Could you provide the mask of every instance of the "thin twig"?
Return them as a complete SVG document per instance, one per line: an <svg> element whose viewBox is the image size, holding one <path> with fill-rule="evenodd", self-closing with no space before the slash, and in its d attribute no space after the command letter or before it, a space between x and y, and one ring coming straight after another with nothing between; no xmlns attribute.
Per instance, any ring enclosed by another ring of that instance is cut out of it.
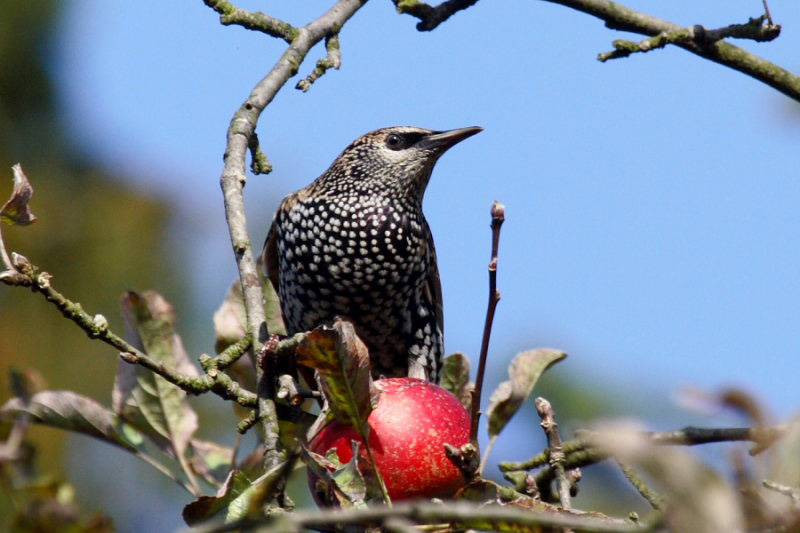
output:
<svg viewBox="0 0 800 533"><path fill-rule="evenodd" d="M8 271L17 272L13 265L11 259L8 254L2 237L2 227L0 227L0 257L5 267Z"/></svg>
<svg viewBox="0 0 800 533"><path fill-rule="evenodd" d="M724 41L720 41L707 45L689 39L673 43L690 52L748 75L770 86L794 100L800 101L800 77L762 58ZM631 9L617 3L604 0L545 0L583 12L601 19L612 29L652 36L674 31L690 31L690 29Z"/></svg>
<svg viewBox="0 0 800 533"><path fill-rule="evenodd" d="M763 5L764 9L765 15L769 24L772 25L774 24L773 21L769 8L767 0L762 0Z"/></svg>
<svg viewBox="0 0 800 533"><path fill-rule="evenodd" d="M768 480L764 480L762 483L765 488L769 489L784 495L790 497L795 504L800 504L800 488L796 488L784 485Z"/></svg>
<svg viewBox="0 0 800 533"><path fill-rule="evenodd" d="M538 397L534 400L534 404L541 421L541 425L547 437L550 452L549 463L555 474L558 494L562 508L569 510L571 508L570 489L570 485L567 479L564 465L565 461L565 455L563 450L557 422L555 420L555 413L549 401L542 397Z"/></svg>
<svg viewBox="0 0 800 533"><path fill-rule="evenodd" d="M339 70L341 63L341 56L339 36L338 32L326 37L325 45L327 53L325 58L318 60L315 68L306 78L298 82L295 88L306 92L310 89L313 83L323 75L331 68Z"/></svg>
<svg viewBox="0 0 800 533"><path fill-rule="evenodd" d="M688 427L682 430L659 432L643 432L642 436L650 440L653 445L695 445L718 442L751 441L757 443L753 450L764 451L781 436L786 432L786 425L757 428L702 428ZM595 447L593 443L593 432L581 431L577 440L563 442L563 447L565 454L564 468L570 469L583 467L598 463L610 457L611 453L607 449ZM525 490L520 484L523 477L513 473L543 466L548 463L550 450L546 449L527 461L518 463L504 462L499 464L500 470L504 472L504 477L513 483L517 490ZM536 473L534 479L540 491L553 481L555 474L553 468L547 467Z"/></svg>
<svg viewBox="0 0 800 533"><path fill-rule="evenodd" d="M247 29L262 32L290 43L297 35L298 30L289 24L279 19L266 14L262 12L252 12L238 8L226 0L203 0L206 5L217 11L220 15L220 23L224 25L239 25Z"/></svg>
<svg viewBox="0 0 800 533"><path fill-rule="evenodd" d="M261 148L257 133L253 132L252 136L248 144L251 158L251 171L255 174L268 174L272 172L273 168L268 158Z"/></svg>
<svg viewBox="0 0 800 533"><path fill-rule="evenodd" d="M497 288L498 249L499 245L500 231L505 218L505 206L495 200L491 208L491 221L492 237L491 258L488 269L489 275L489 295L478 368L474 388L472 392L471 413L471 424L470 441L478 448L477 440L478 426L480 415L480 408L481 394L484 378L490 338L495 311L501 296Z"/></svg>
<svg viewBox="0 0 800 533"><path fill-rule="evenodd" d="M457 12L468 8L477 3L478 0L450 0L444 1L437 5L433 6L419 0L392 0L395 5L398 12L416 17L421 20L416 27L418 31L431 31L437 27Z"/></svg>
<svg viewBox="0 0 800 533"><path fill-rule="evenodd" d="M15 276L0 278L6 284L30 288L33 292L41 294L45 299L59 309L63 316L71 320L83 330L90 338L97 339L119 350L119 357L128 363L139 365L152 371L189 394L201 394L211 391L223 398L235 401L243 406L255 406L256 395L244 389L228 375L213 368L201 376L194 376L181 373L146 354L109 329L107 321L99 315L92 316L85 311L79 303L73 302L52 287L52 277L44 271L34 276L20 274ZM249 345L249 340L243 340L229 348L229 356L244 344ZM36 266L30 265L31 270L36 270Z"/></svg>
<svg viewBox="0 0 800 533"><path fill-rule="evenodd" d="M313 391L301 386L294 377L288 374L284 374L278 377L278 389L276 395L277 398L284 401L291 406L299 406L307 399L319 399L323 395L318 391Z"/></svg>
<svg viewBox="0 0 800 533"><path fill-rule="evenodd" d="M642 432L655 445L685 445L689 446L720 442L750 441L760 445L773 443L787 431L787 425L778 425L755 428L706 428L688 427L678 430L658 432ZM584 466L593 463L587 461L595 462L605 459L608 455L600 453L592 446L591 433L583 431L578 439L564 442L562 446L567 457L567 467ZM549 450L545 450L524 462L502 462L498 465L501 471L506 472L528 470L548 464Z"/></svg>
<svg viewBox="0 0 800 533"><path fill-rule="evenodd" d="M641 476L640 477L634 468L615 457L615 460L626 478L646 501L656 510L660 511L664 511L664 503L663 498L650 488Z"/></svg>
<svg viewBox="0 0 800 533"><path fill-rule="evenodd" d="M690 43L705 47L726 38L736 38L753 40L757 42L767 42L775 39L780 35L781 27L777 25L764 25L767 16L763 16L756 19L750 19L748 23L742 24L734 24L716 29L707 29L700 25L696 25L690 28L680 28L662 32L650 38L637 42L621 39L612 41L615 50L597 55L601 63L611 59L625 58L636 52L647 52L662 48L669 44L678 45Z"/></svg>

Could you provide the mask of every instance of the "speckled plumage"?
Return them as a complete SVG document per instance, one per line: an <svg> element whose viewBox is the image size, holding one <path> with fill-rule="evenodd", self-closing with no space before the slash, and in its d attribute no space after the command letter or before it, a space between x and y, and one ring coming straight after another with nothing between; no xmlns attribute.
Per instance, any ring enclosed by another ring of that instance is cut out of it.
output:
<svg viewBox="0 0 800 533"><path fill-rule="evenodd" d="M393 127L373 131L352 142L325 172L310 185L286 197L275 214L263 251L263 264L280 297L282 313L289 334L310 330L339 316L353 322L357 332L369 349L374 376L410 376L437 381L443 353L443 324L441 289L432 235L422 211L422 199L435 163L448 148L481 130L477 127L439 132L413 127Z"/></svg>

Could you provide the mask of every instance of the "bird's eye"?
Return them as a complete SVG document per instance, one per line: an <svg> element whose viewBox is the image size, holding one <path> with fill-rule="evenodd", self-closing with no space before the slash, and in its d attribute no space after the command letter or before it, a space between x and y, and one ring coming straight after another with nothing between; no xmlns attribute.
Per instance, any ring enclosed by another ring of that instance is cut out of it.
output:
<svg viewBox="0 0 800 533"><path fill-rule="evenodd" d="M386 141L386 146L392 150L399 150L405 147L404 139L400 135L393 133L387 136Z"/></svg>

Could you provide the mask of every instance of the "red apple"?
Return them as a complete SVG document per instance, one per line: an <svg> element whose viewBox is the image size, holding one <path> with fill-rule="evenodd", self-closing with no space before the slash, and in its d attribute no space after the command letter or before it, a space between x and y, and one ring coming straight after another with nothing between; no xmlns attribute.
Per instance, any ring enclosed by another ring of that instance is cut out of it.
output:
<svg viewBox="0 0 800 533"><path fill-rule="evenodd" d="M387 487L390 497L394 500L450 496L466 482L459 471L446 455L444 449L445 443L460 447L470 440L470 415L454 395L435 384L417 378L391 378L378 380L374 383L381 392L377 405L367 419L370 429L369 442L374 459ZM360 465L368 462L363 440L354 429L344 424L334 421L322 429L311 441L309 449L323 456L331 449L335 449L340 461L347 464L352 458L352 439L360 443ZM315 480L310 475L310 482L313 493Z"/></svg>

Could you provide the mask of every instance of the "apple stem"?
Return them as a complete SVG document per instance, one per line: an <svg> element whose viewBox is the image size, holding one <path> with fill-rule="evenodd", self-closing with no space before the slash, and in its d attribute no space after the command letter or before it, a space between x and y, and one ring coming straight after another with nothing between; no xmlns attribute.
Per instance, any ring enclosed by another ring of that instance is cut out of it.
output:
<svg viewBox="0 0 800 533"><path fill-rule="evenodd" d="M495 311L501 295L497 289L497 273L499 240L501 227L505 219L505 206L494 200L491 210L491 222L492 238L491 259L488 266L489 278L489 295L478 368L474 389L472 393L471 412L471 426L470 441L478 448L477 436L479 419L481 413L480 409L481 393L484 379L489 343Z"/></svg>

